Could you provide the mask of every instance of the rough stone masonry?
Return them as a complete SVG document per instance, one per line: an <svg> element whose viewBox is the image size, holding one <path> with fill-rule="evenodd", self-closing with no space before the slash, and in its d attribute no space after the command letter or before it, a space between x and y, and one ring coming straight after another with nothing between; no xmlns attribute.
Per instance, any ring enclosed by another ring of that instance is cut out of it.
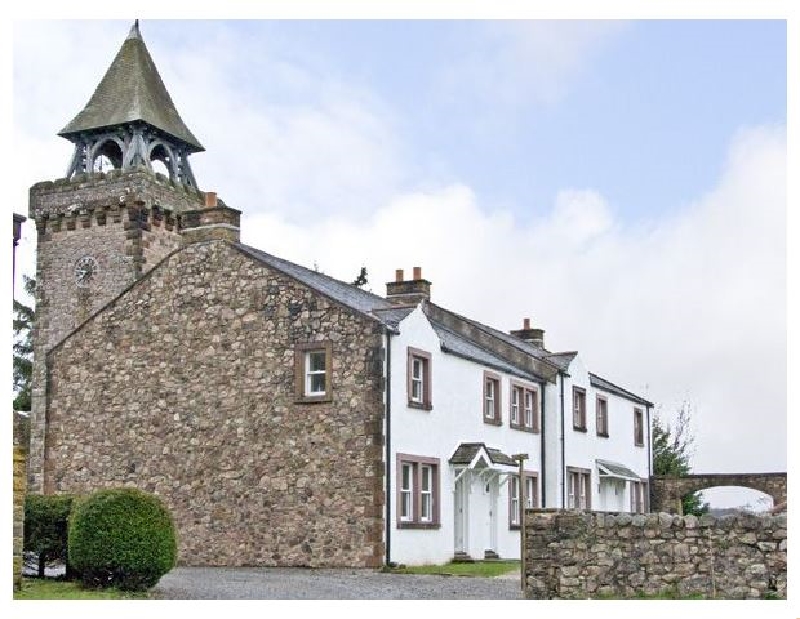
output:
<svg viewBox="0 0 800 619"><path fill-rule="evenodd" d="M379 566L383 558L382 365L382 329L380 325L250 257L233 243L218 240L195 243L176 251L47 354L48 406L43 492L81 494L104 487L133 485L162 497L174 517L179 537L179 563L192 565ZM329 342L332 349L332 396L328 402L297 402L294 378L296 342Z"/></svg>
<svg viewBox="0 0 800 619"><path fill-rule="evenodd" d="M529 599L582 599L600 597L626 598L667 594L683 597L697 595L707 598L726 599L786 598L787 579L787 521L785 515L765 516L746 514L721 518L710 516L674 516L665 513L638 515L558 510L528 510L525 542L526 562L525 597Z"/></svg>

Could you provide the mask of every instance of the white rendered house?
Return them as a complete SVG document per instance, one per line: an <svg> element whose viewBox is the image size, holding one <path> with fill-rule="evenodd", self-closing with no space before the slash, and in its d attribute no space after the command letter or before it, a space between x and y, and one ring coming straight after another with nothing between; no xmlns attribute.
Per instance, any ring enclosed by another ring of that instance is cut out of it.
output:
<svg viewBox="0 0 800 619"><path fill-rule="evenodd" d="M456 557L485 558L519 558L520 488L515 454L528 454L524 464L526 504L531 507L566 507L619 512L646 512L650 471L650 403L587 370L576 353L551 353L544 349L543 330L530 328L527 319L523 329L506 334L439 307L429 300L430 284L415 267L413 280L406 281L398 269L396 282L387 284L387 298L396 303L392 311L398 328L387 339L387 412L385 426L387 457L387 561L409 564L440 563Z"/></svg>

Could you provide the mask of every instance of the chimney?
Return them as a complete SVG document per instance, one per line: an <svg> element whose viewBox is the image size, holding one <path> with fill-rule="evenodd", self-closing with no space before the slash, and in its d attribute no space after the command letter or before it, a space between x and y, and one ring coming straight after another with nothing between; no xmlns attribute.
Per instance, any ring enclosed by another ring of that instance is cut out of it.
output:
<svg viewBox="0 0 800 619"><path fill-rule="evenodd" d="M395 282L387 282L387 287L386 298L393 303L400 305L411 304L418 304L422 299L430 300L430 292L431 282L422 278L422 272L421 267L413 267L413 279L408 281L404 280L404 272L401 268L395 271Z"/></svg>
<svg viewBox="0 0 800 619"><path fill-rule="evenodd" d="M510 334L518 338L539 348L544 349L544 335L545 331L542 329L530 327L530 319L526 317L523 321L523 328L519 330L511 330Z"/></svg>
<svg viewBox="0 0 800 619"><path fill-rule="evenodd" d="M218 199L216 192L204 192L204 207L197 209L183 211L180 215L180 227L184 246L196 242L212 240L224 240L236 243L240 242L240 211L226 206L223 201Z"/></svg>

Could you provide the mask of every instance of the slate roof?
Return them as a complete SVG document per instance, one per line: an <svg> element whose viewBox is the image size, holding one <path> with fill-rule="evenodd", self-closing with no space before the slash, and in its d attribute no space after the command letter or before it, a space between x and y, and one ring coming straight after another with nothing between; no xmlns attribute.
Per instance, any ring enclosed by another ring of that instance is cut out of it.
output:
<svg viewBox="0 0 800 619"><path fill-rule="evenodd" d="M606 469L613 476L627 479L632 478L637 480L641 477L633 471L622 464L611 461L601 459L597 459L596 462L599 466Z"/></svg>
<svg viewBox="0 0 800 619"><path fill-rule="evenodd" d="M645 399L630 392L593 373L589 373L591 387L592 386L602 390L619 396L634 402L651 408L653 404Z"/></svg>
<svg viewBox="0 0 800 619"><path fill-rule="evenodd" d="M459 445L449 460L450 464L469 464L481 448L485 449L492 463L508 466L518 466L517 462L507 455L495 448L488 447L484 442L466 442Z"/></svg>
<svg viewBox="0 0 800 619"><path fill-rule="evenodd" d="M185 143L191 152L204 151L203 147L185 124L178 113L141 36L137 20L89 101L81 112L59 132L60 136L68 138L81 132L137 121L143 121Z"/></svg>
<svg viewBox="0 0 800 619"><path fill-rule="evenodd" d="M575 350L571 352L549 353L545 354L546 359L556 364L564 371L566 371L573 360L578 354Z"/></svg>
<svg viewBox="0 0 800 619"><path fill-rule="evenodd" d="M444 351L476 362L532 381L542 381L542 377L513 365L470 340L461 335L456 333L437 322L430 320L431 324L440 340L442 349Z"/></svg>
<svg viewBox="0 0 800 619"><path fill-rule="evenodd" d="M319 272L311 270L297 264L240 243L235 246L249 256L271 267L276 269L320 292L337 302L372 318L391 328L396 328L398 322L414 309L409 307L398 308L382 297L361 289L351 284L341 281Z"/></svg>
<svg viewBox="0 0 800 619"><path fill-rule="evenodd" d="M459 314L436 304L436 307L469 323L476 328L485 332L522 351L544 362L560 368L559 364L547 358L551 353L530 343L523 341L517 337L494 328Z"/></svg>

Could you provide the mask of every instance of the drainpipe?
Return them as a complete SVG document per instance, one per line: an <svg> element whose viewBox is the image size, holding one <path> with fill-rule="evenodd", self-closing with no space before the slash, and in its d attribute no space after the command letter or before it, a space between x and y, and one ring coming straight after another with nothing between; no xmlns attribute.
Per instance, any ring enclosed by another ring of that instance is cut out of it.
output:
<svg viewBox="0 0 800 619"><path fill-rule="evenodd" d="M560 371L559 373L560 379L560 406L561 428L561 435L560 439L561 453L560 483L561 487L561 508L565 508L565 450L564 405L564 373Z"/></svg>
<svg viewBox="0 0 800 619"><path fill-rule="evenodd" d="M648 482L647 511L649 512L651 508L652 484L652 457L651 452L652 444L650 418L650 406L646 405L647 438L648 468Z"/></svg>
<svg viewBox="0 0 800 619"><path fill-rule="evenodd" d="M385 450L386 464L385 483L386 493L385 497L386 509L386 517L385 534L386 543L385 554L387 567L391 562L390 545L391 529L391 440L391 417L390 413L391 409L391 336L389 330L386 328L386 372L385 395L386 399L385 408L386 425L385 432Z"/></svg>
<svg viewBox="0 0 800 619"><path fill-rule="evenodd" d="M541 490L541 506L546 507L546 461L545 457L546 451L545 446L546 440L545 442L546 396L546 387L545 383L540 383L542 396L540 397L541 405L540 443L541 445L540 468L541 482L540 480Z"/></svg>

